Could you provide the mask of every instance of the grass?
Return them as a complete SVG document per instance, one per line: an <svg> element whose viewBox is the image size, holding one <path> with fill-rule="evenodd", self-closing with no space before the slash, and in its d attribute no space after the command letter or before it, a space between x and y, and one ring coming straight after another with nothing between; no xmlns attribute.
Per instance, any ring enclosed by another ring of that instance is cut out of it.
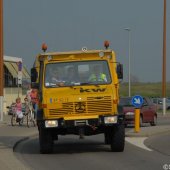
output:
<svg viewBox="0 0 170 170"><path fill-rule="evenodd" d="M164 112L160 109L156 111L158 112L156 113L162 114ZM170 110L166 110L166 114L170 114Z"/></svg>
<svg viewBox="0 0 170 170"><path fill-rule="evenodd" d="M138 95L152 97L161 97L162 95L162 83L131 83L131 96ZM128 96L129 92L128 87L129 89L128 83L121 83L120 86L120 96ZM166 97L170 97L170 82L169 82L167 83L166 84Z"/></svg>

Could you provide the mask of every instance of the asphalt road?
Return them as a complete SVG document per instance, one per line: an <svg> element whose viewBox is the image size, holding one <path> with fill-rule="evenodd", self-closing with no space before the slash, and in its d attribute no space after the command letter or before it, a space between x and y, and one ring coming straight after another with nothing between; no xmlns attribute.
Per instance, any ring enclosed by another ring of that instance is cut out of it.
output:
<svg viewBox="0 0 170 170"><path fill-rule="evenodd" d="M170 149L169 145L170 137L170 132L166 133L152 136L146 139L147 138L134 137L132 143L132 138L126 137L126 141L125 148L124 152L120 153L115 153L110 151L110 146L104 144L104 139L103 135L99 135L87 137L86 136L84 140L80 140L78 136L69 135L65 136L59 136L59 141L56 142L54 148L54 153L52 154L43 155L39 153L39 147L38 136L33 136L27 140L20 142L15 149L13 154L19 162L22 162L23 166L28 169L43 170L55 170L53 169L62 170L81 170L85 169L92 170L90 169L97 170L120 170L118 169L137 170L135 169L141 170L145 169L150 170L170 169ZM12 145L11 141L15 141L11 136L13 134L15 138L19 138L20 131L23 131L23 127L18 127L2 126L9 132L10 138L5 137L5 132L3 133L2 140L10 140L8 143ZM170 116L163 117L159 116L158 125L166 125L170 124ZM134 126L126 128L126 132L132 130ZM29 128L25 129L31 133L32 133L33 129ZM144 129L146 130L150 125L148 124ZM143 141L146 146L142 145Z"/></svg>
<svg viewBox="0 0 170 170"><path fill-rule="evenodd" d="M56 169L61 170L106 170L120 170L124 169L129 170L137 170L135 169L142 170L146 169L149 170L161 170L165 164L170 164L170 156L163 152L158 151L158 148L163 146L156 144L163 141L162 135L153 137L146 140L145 144L152 148L152 151L146 150L126 142L125 150L121 153L115 153L110 151L110 145L104 145L103 139L103 135L99 135L88 137L82 140L78 139L78 137L70 135L71 136L61 136L59 140L55 145L53 154L49 154L43 155L39 153L38 137L36 136L27 140L23 142L16 148L15 153L16 157L21 161L28 167L29 165L30 169L41 170L52 170ZM165 145L164 151L166 151L166 147L170 147ZM167 135L166 134L167 140L169 140Z"/></svg>
<svg viewBox="0 0 170 170"><path fill-rule="evenodd" d="M146 145L150 148L157 151L158 152L166 156L169 156L170 159L170 142L169 144L170 140L170 132L166 132L168 133L164 133L162 134L149 137L146 141L145 139L145 145ZM169 158L169 162L166 162L170 164L170 160Z"/></svg>

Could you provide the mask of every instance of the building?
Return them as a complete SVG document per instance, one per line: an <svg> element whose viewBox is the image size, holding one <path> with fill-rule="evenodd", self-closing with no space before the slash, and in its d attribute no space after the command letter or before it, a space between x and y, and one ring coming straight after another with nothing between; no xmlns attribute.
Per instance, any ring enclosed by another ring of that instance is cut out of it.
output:
<svg viewBox="0 0 170 170"><path fill-rule="evenodd" d="M8 106L13 102L15 102L15 99L19 96L22 100L25 96L25 95L22 88L25 84L25 82L30 82L30 76L25 66L22 64L22 69L21 74L19 74L18 67L19 67L18 64L23 62L22 61L22 58L8 56L4 56L4 113L6 113L6 106ZM20 80L21 80L19 83L17 82Z"/></svg>

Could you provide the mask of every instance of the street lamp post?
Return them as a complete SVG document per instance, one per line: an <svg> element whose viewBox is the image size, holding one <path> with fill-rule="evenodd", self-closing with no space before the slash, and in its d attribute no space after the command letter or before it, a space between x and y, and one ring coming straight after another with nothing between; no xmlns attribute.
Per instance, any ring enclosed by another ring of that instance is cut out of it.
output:
<svg viewBox="0 0 170 170"><path fill-rule="evenodd" d="M128 37L129 41L128 46L129 46L128 51L128 61L129 69L128 76L129 90L129 97L131 97L131 74L130 76L131 72L131 29L129 28L124 28L124 30L128 31L128 33L129 39Z"/></svg>
<svg viewBox="0 0 170 170"><path fill-rule="evenodd" d="M4 86L3 81L4 83L3 78L3 0L0 0L0 121L3 121L3 88Z"/></svg>
<svg viewBox="0 0 170 170"><path fill-rule="evenodd" d="M163 106L163 115L167 114L166 113L166 0L164 0L164 9L163 24L163 56L162 71L162 90Z"/></svg>

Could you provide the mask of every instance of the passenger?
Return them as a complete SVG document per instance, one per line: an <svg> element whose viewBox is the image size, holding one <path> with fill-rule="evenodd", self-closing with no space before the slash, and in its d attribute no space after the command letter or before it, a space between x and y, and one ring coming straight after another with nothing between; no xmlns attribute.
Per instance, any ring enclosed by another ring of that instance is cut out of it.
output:
<svg viewBox="0 0 170 170"><path fill-rule="evenodd" d="M78 79L75 68L73 67L69 67L67 71L66 80L66 82L71 83L79 82L78 81Z"/></svg>
<svg viewBox="0 0 170 170"><path fill-rule="evenodd" d="M105 74L100 72L100 67L99 66L95 66L94 65L93 72L90 76L88 80L90 82L107 82L107 79Z"/></svg>

